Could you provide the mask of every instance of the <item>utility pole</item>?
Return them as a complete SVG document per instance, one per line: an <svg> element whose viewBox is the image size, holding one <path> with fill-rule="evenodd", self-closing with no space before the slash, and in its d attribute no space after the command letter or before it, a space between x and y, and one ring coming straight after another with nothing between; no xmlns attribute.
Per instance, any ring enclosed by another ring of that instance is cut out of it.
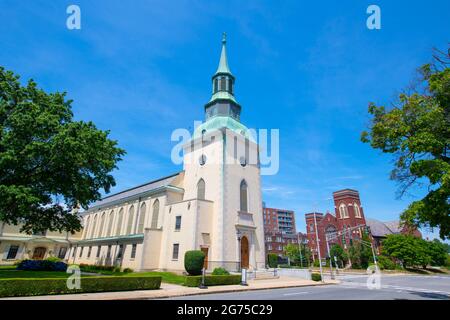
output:
<svg viewBox="0 0 450 320"><path fill-rule="evenodd" d="M326 241L328 256L330 260L330 271L331 279L334 280L334 277L332 265L332 259L330 253L328 234L326 234Z"/></svg>
<svg viewBox="0 0 450 320"><path fill-rule="evenodd" d="M302 257L301 249L301 245L300 240L299 233L297 233L297 237L299 249L299 253L300 259L301 268L303 268Z"/></svg>
<svg viewBox="0 0 450 320"><path fill-rule="evenodd" d="M322 266L321 256L319 244L318 230L317 227L316 212L314 212L314 222L315 226L316 244L316 249L318 253L319 263L321 278L321 282L324 282Z"/></svg>

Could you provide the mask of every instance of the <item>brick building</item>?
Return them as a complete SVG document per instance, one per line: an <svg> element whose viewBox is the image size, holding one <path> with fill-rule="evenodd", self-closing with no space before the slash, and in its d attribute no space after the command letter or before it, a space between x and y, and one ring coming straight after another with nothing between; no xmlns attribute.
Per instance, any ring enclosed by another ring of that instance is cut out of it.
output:
<svg viewBox="0 0 450 320"><path fill-rule="evenodd" d="M360 201L359 192L351 189L344 189L333 193L333 197L335 208L335 213L334 215L329 212L325 214L321 213L307 213L305 217L307 229L307 237L310 248L313 254L314 259L318 259L318 246L320 249L321 258L325 258L327 254L326 234L331 235L352 228L357 227L347 234L346 239L358 239L362 237L364 227L366 224L363 208ZM339 244L345 247L345 244L342 243L342 237L337 238L328 242L330 247L334 244ZM317 247L315 220L317 223L317 231L319 240L319 244Z"/></svg>
<svg viewBox="0 0 450 320"><path fill-rule="evenodd" d="M330 248L335 244L340 244L345 250L350 242L350 239L354 240L361 239L366 226L369 227L371 239L378 253L381 242L387 235L400 233L405 234L411 234L421 238L421 234L418 230L401 226L399 221L383 222L377 220L371 219L366 220L363 207L361 203L358 191L350 189L345 189L334 192L333 196L335 211L334 215L329 212L325 214L321 213L309 213L305 214L307 232L306 234L309 246L312 252L314 260L318 258L318 252L317 248L319 247L322 260L327 256L327 251L326 235L331 235L344 232L345 236L345 243L342 236L329 241L328 244ZM315 222L317 222L317 230L319 241L319 245L317 245L316 236L316 227Z"/></svg>
<svg viewBox="0 0 450 320"><path fill-rule="evenodd" d="M295 215L294 211L290 210L263 207L263 211L265 239L265 244L266 254L270 253L274 253L281 257L284 256L284 250L286 245L291 243L294 244L298 244L298 240L305 241L306 236L301 233L296 233L295 219Z"/></svg>

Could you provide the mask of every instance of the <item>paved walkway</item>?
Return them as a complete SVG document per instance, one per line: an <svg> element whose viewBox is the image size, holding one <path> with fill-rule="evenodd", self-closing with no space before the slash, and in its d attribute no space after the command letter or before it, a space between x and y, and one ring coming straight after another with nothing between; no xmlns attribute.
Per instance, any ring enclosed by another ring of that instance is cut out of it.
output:
<svg viewBox="0 0 450 320"><path fill-rule="evenodd" d="M216 286L211 286L207 289L191 288L178 285L163 283L161 285L161 289L157 290L146 290L134 291L114 292L75 294L41 296L5 298L0 300L85 300L115 300L138 299L154 299L175 297L191 295L232 292L281 288L285 288L309 286L314 286L338 283L338 281L328 280L325 283L295 278L281 277L277 279L250 280L247 286L236 285Z"/></svg>

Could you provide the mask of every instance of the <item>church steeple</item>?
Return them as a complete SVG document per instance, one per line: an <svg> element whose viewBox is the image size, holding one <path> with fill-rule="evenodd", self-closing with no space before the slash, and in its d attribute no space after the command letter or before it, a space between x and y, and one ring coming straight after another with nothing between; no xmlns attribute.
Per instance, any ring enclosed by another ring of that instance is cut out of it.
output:
<svg viewBox="0 0 450 320"><path fill-rule="evenodd" d="M226 33L223 33L222 40L222 48L218 67L216 72L212 78L212 96L209 102L205 105L206 119L216 116L229 116L239 121L241 108L234 97L234 86L235 78L231 72L228 63L226 47Z"/></svg>
<svg viewBox="0 0 450 320"><path fill-rule="evenodd" d="M227 59L226 48L226 34L224 31L222 38L222 49L219 64L218 68L215 75L222 73L223 74L227 74L232 75L232 74L229 68Z"/></svg>

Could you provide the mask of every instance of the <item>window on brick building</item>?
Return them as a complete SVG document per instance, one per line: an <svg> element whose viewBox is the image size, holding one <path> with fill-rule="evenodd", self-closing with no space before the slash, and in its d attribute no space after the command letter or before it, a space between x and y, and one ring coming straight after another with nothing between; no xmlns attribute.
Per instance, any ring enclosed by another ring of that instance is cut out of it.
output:
<svg viewBox="0 0 450 320"><path fill-rule="evenodd" d="M346 205L342 203L341 203L339 207L340 217L343 218L347 218L349 217L348 213L348 209Z"/></svg>
<svg viewBox="0 0 450 320"><path fill-rule="evenodd" d="M361 218L361 214L359 206L355 203L354 202L355 217L360 218Z"/></svg>

